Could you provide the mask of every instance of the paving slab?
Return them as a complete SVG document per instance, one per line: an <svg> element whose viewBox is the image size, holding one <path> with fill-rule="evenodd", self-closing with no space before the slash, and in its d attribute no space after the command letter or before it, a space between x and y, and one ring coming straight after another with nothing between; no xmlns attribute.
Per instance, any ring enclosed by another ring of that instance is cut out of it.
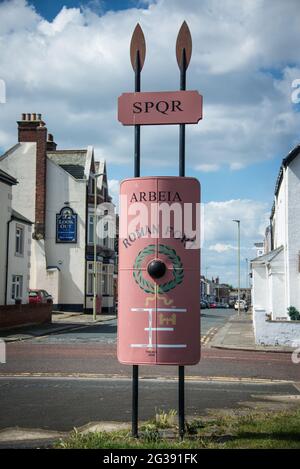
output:
<svg viewBox="0 0 300 469"><path fill-rule="evenodd" d="M215 348L250 351L292 353L294 348L279 346L267 346L257 345L255 342L252 318L252 313L243 313L233 315L225 325L219 329L209 344L210 347Z"/></svg>

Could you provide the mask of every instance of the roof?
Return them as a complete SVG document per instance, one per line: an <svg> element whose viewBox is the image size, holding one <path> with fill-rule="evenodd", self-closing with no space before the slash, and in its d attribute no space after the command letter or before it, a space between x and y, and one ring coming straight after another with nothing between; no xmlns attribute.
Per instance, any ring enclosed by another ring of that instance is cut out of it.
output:
<svg viewBox="0 0 300 469"><path fill-rule="evenodd" d="M251 260L251 263L262 264L267 264L271 262L284 248L281 246L261 256L254 258L256 259Z"/></svg>
<svg viewBox="0 0 300 469"><path fill-rule="evenodd" d="M4 171L0 169L0 181L8 185L13 186L11 185L15 185L19 182L16 179Z"/></svg>
<svg viewBox="0 0 300 469"><path fill-rule="evenodd" d="M291 150L285 158L283 158L281 166L279 172L276 182L275 189L275 195L276 197L279 191L283 176L283 169L285 168L299 155L300 151L300 144L299 144Z"/></svg>
<svg viewBox="0 0 300 469"><path fill-rule="evenodd" d="M100 191L101 189L104 181L103 174L107 173L106 172L106 163L103 159L103 161L95 161L95 173L97 174L101 174L97 180L97 186Z"/></svg>
<svg viewBox="0 0 300 469"><path fill-rule="evenodd" d="M76 179L85 179L85 172L88 150L57 150L53 151L47 152L47 157L52 161L63 169L71 175Z"/></svg>
<svg viewBox="0 0 300 469"><path fill-rule="evenodd" d="M23 223L32 225L34 223L22 215L18 212L14 210L12 210L11 214L11 218L15 220L17 220L23 222Z"/></svg>

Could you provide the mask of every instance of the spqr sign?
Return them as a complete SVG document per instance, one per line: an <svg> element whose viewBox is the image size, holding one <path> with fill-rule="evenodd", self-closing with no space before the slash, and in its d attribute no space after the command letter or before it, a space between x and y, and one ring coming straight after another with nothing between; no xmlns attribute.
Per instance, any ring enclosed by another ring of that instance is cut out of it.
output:
<svg viewBox="0 0 300 469"><path fill-rule="evenodd" d="M56 243L77 243L77 216L74 212L71 207L63 207L60 212L60 213L56 215Z"/></svg>
<svg viewBox="0 0 300 469"><path fill-rule="evenodd" d="M200 291L199 287L200 245L199 235L200 231L200 185L196 179L185 177L143 177L123 181L121 185L120 212L119 265L118 356L119 362L127 364L155 364L190 365L198 363L200 359Z"/></svg>
<svg viewBox="0 0 300 469"><path fill-rule="evenodd" d="M118 119L124 125L140 125L163 124L188 124L197 123L202 117L202 96L196 91L176 91L174 92L153 92L123 93L118 100Z"/></svg>

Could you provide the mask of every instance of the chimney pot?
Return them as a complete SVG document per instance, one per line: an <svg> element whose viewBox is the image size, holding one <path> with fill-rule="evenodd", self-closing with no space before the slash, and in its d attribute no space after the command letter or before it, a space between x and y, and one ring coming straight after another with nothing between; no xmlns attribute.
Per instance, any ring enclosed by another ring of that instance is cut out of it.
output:
<svg viewBox="0 0 300 469"><path fill-rule="evenodd" d="M27 120L30 121L31 119L31 114L29 113L27 113Z"/></svg>
<svg viewBox="0 0 300 469"><path fill-rule="evenodd" d="M41 120L41 115L39 112L37 115L37 120Z"/></svg>
<svg viewBox="0 0 300 469"><path fill-rule="evenodd" d="M22 119L22 121L26 120L26 113L22 113L21 121Z"/></svg>
<svg viewBox="0 0 300 469"><path fill-rule="evenodd" d="M33 121L36 121L36 113L32 113L31 117Z"/></svg>

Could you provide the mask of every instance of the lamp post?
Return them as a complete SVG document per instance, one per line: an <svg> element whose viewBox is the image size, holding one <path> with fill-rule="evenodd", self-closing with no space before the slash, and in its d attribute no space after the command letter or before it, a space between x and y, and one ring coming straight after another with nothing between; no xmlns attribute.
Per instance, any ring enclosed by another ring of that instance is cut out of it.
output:
<svg viewBox="0 0 300 469"><path fill-rule="evenodd" d="M240 316L240 220L235 219L233 222L236 222L238 227L238 316Z"/></svg>
<svg viewBox="0 0 300 469"><path fill-rule="evenodd" d="M97 305L96 306L97 294L97 241L96 237L97 233L96 229L97 219L97 181L99 177L104 175L104 173L97 173L99 174L94 174L93 179L94 177L94 212L93 235L93 243L94 247L93 264L93 320L96 320L96 313L97 313L96 309Z"/></svg>

